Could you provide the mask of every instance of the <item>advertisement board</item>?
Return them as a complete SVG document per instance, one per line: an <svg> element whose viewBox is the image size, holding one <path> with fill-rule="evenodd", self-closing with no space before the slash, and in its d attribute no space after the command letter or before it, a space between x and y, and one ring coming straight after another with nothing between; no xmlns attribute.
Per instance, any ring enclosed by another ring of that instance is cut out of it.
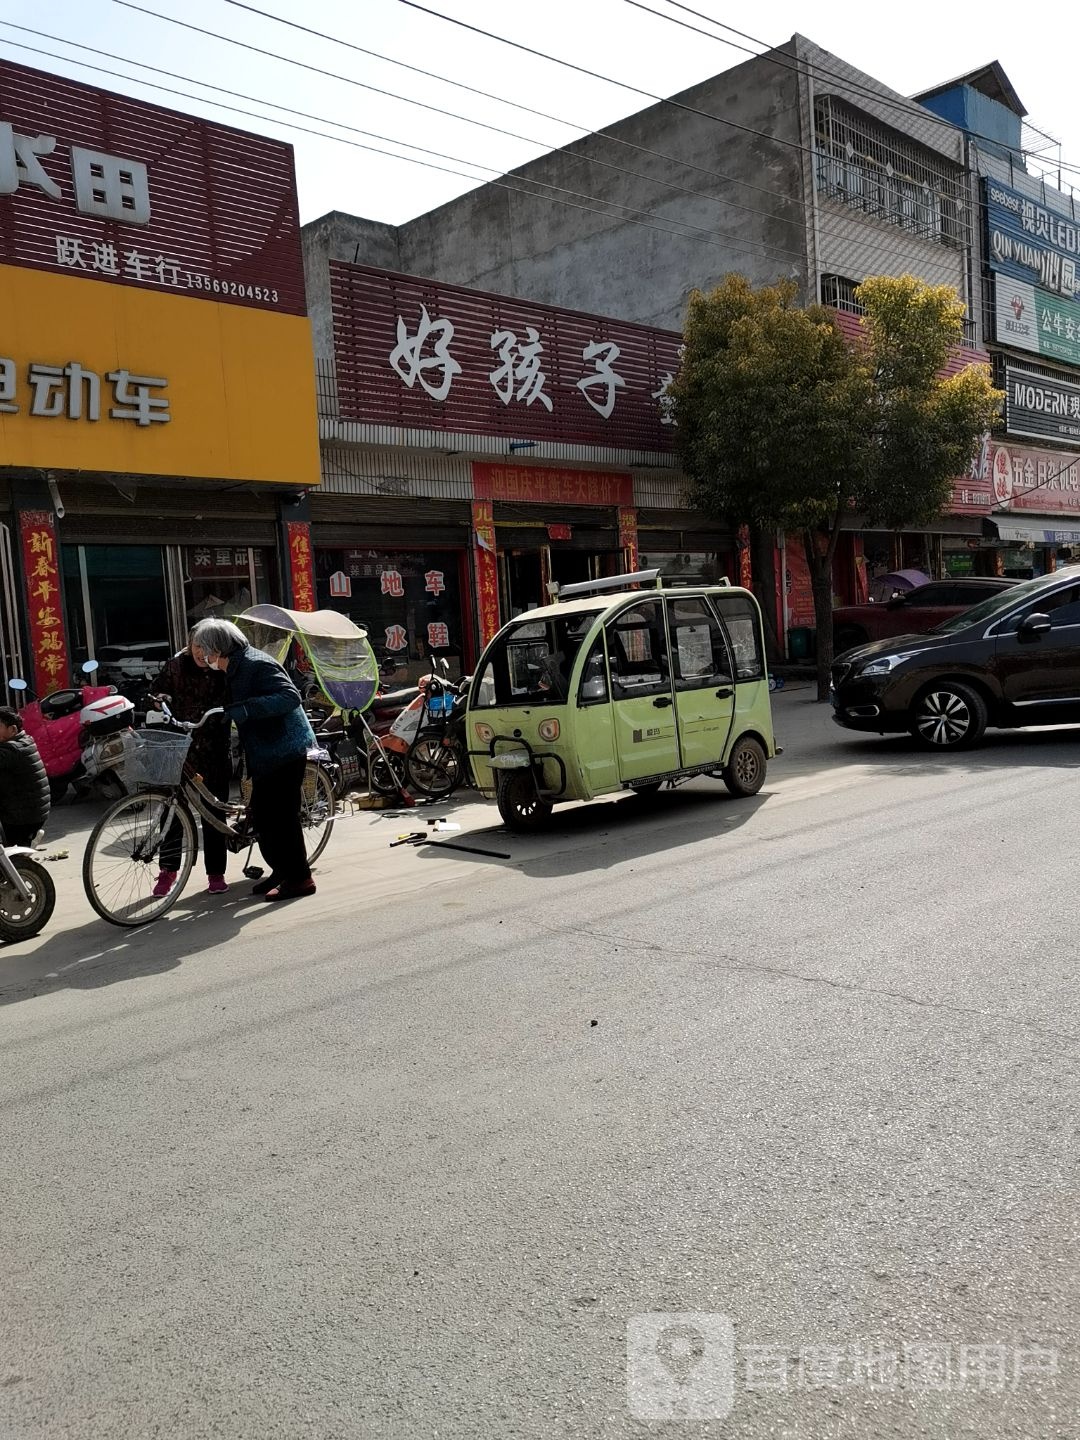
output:
<svg viewBox="0 0 1080 1440"><path fill-rule="evenodd" d="M1080 224L1075 217L1064 216L1007 185L985 177L984 186L988 259L991 269L1019 281L1026 282L1064 299L1080 299Z"/></svg>
<svg viewBox="0 0 1080 1440"><path fill-rule="evenodd" d="M8 466L314 485L320 481L314 367L306 309L293 160L290 146L0 60L0 458Z"/></svg>
<svg viewBox="0 0 1080 1440"><path fill-rule="evenodd" d="M1073 444L1080 442L1080 386L1057 378L1038 374L1008 363L1006 367L1005 400L1006 429L1010 434Z"/></svg>
<svg viewBox="0 0 1080 1440"><path fill-rule="evenodd" d="M995 277L995 337L999 343L1046 357L1080 366L1080 302L1065 299L1042 289L1004 275Z"/></svg>
<svg viewBox="0 0 1080 1440"><path fill-rule="evenodd" d="M673 426L664 391L677 369L682 335L334 260L330 264L339 413L342 419L406 428L643 451L671 451Z"/></svg>

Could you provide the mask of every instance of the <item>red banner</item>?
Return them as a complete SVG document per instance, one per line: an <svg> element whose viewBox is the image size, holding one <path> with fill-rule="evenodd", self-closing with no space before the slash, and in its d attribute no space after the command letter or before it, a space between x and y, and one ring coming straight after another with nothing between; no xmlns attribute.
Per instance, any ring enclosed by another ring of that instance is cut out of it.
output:
<svg viewBox="0 0 1080 1440"><path fill-rule="evenodd" d="M302 611L313 611L316 607L314 577L314 566L309 523L301 522L288 522L287 527L292 598L293 608Z"/></svg>
<svg viewBox="0 0 1080 1440"><path fill-rule="evenodd" d="M784 550L785 566L785 605L788 628L817 628L811 577L802 540L797 536L788 536Z"/></svg>
<svg viewBox="0 0 1080 1440"><path fill-rule="evenodd" d="M750 547L750 534L748 525L740 525L737 531L738 563L738 584L745 589L752 589L752 569Z"/></svg>
<svg viewBox="0 0 1080 1440"><path fill-rule="evenodd" d="M623 553L623 563L627 574L637 571L639 565L638 534L638 521L637 510L632 507L620 507L618 512L619 546Z"/></svg>
<svg viewBox="0 0 1080 1440"><path fill-rule="evenodd" d="M34 690L41 697L68 684L69 662L62 606L57 539L53 514L47 511L29 511L19 514L27 603L28 626L34 673Z"/></svg>
<svg viewBox="0 0 1080 1440"><path fill-rule="evenodd" d="M472 515L477 593L477 607L481 647L486 646L500 628L500 616L496 541L492 503L488 501L475 501L472 506Z"/></svg>
<svg viewBox="0 0 1080 1440"><path fill-rule="evenodd" d="M631 474L579 470L544 466L510 465L474 461L472 468L474 494L477 499L547 504L555 506L577 505L600 506L633 506L633 483Z"/></svg>

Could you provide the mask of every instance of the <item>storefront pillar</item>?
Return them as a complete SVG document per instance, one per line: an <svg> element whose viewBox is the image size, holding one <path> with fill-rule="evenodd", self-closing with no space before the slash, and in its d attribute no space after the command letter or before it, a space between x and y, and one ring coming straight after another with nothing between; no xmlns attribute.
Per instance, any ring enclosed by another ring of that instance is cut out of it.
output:
<svg viewBox="0 0 1080 1440"><path fill-rule="evenodd" d="M498 569L493 501L477 500L472 502L473 560L476 588L476 608L480 647L484 648L500 628Z"/></svg>
<svg viewBox="0 0 1080 1440"><path fill-rule="evenodd" d="M287 607L302 611L313 611L316 607L314 553L312 545L310 515L308 500L304 497L283 500L279 506L279 538L280 570L282 578L283 602Z"/></svg>
<svg viewBox="0 0 1080 1440"><path fill-rule="evenodd" d="M625 573L635 573L639 567L638 518L637 509L633 507L618 507L618 524L619 544Z"/></svg>

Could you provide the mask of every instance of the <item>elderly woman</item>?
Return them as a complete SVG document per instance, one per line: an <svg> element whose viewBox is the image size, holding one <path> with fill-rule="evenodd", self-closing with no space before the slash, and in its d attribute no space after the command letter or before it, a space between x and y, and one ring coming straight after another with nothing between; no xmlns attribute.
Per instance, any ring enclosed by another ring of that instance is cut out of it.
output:
<svg viewBox="0 0 1080 1440"><path fill-rule="evenodd" d="M228 620L207 619L196 625L191 638L192 653L212 669L223 672L226 678L225 714L236 723L252 787L251 815L260 848L271 875L254 886L254 892L271 900L293 899L316 893L307 859L299 808L308 750L316 742L297 690L281 665L263 652L249 645L242 631Z"/></svg>

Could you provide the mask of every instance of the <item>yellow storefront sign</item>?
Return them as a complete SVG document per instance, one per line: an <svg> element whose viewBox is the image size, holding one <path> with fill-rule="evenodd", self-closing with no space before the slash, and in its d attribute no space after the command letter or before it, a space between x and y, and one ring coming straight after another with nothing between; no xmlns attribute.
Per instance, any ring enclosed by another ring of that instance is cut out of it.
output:
<svg viewBox="0 0 1080 1440"><path fill-rule="evenodd" d="M12 266L0 266L0 466L190 477L314 486L320 479L314 368L309 320L303 317Z"/></svg>

